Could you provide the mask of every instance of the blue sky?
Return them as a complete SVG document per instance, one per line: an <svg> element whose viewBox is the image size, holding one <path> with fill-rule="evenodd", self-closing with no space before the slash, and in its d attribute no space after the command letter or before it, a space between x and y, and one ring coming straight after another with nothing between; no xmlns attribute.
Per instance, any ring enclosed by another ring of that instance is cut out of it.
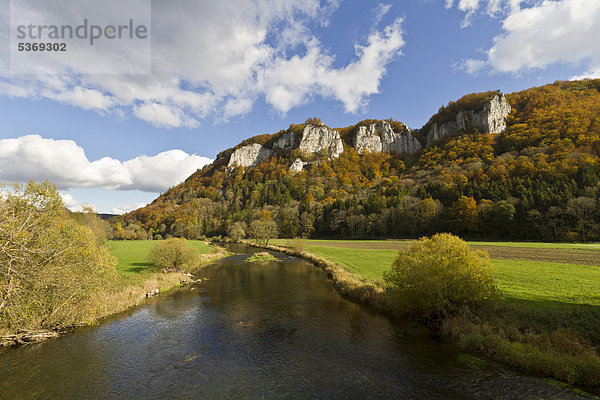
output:
<svg viewBox="0 0 600 400"><path fill-rule="evenodd" d="M600 33L600 2L580 0L529 1L507 0L415 0L380 2L370 1L253 1L228 2L207 1L200 5L185 2L152 2L152 75L143 76L81 74L90 54L64 62L65 73L54 76L12 75L6 56L0 63L0 182L48 179L56 182L70 208L91 203L99 212L123 212L146 203L214 157L219 152L255 134L272 133L316 115L331 127L347 126L366 118L393 118L419 129L440 106L467 93L499 89L510 92L559 80L600 76L600 47L595 39ZM11 32L1 32L0 39L7 48Z"/></svg>

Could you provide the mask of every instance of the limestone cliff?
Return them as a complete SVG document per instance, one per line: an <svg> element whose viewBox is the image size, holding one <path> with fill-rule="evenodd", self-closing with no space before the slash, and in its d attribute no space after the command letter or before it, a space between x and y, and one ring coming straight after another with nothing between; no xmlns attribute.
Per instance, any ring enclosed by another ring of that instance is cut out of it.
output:
<svg viewBox="0 0 600 400"><path fill-rule="evenodd" d="M227 167L230 168L237 166L244 167L253 167L271 155L272 151L266 148L259 144L255 143L255 144L250 145L239 148L233 152L231 156Z"/></svg>
<svg viewBox="0 0 600 400"><path fill-rule="evenodd" d="M295 148L296 148L296 144L295 135L293 132L287 132L274 142L273 147L274 150L291 150Z"/></svg>
<svg viewBox="0 0 600 400"><path fill-rule="evenodd" d="M395 132L390 124L384 120L367 126L360 126L354 137L353 144L358 153L373 152L385 152L408 153L413 153L419 151L422 147L419 141L415 138L407 127L403 132Z"/></svg>
<svg viewBox="0 0 600 400"><path fill-rule="evenodd" d="M455 135L464 130L470 125L479 129L484 133L502 133L506 128L506 118L509 114L511 109L504 94L499 93L490 100L484 103L483 108L479 110L462 110L457 113L455 119L441 124L434 123L429 127L426 137L428 146L435 141L447 135Z"/></svg>
<svg viewBox="0 0 600 400"><path fill-rule="evenodd" d="M297 158L291 165L290 167L290 171L295 173L300 172L304 169L305 164L301 159Z"/></svg>
<svg viewBox="0 0 600 400"><path fill-rule="evenodd" d="M298 148L306 154L314 154L319 152L323 149L327 150L331 158L337 158L344 150L342 140L338 132L325 126L307 125L304 129Z"/></svg>

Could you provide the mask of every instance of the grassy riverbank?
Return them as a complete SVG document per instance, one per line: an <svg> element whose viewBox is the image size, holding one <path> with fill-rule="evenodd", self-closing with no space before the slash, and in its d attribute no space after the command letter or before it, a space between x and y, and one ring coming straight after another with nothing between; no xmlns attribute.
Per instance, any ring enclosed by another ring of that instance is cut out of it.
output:
<svg viewBox="0 0 600 400"><path fill-rule="evenodd" d="M113 285L109 288L97 291L93 296L93 301L97 305L94 313L86 320L85 324L93 324L103 318L126 310L141 304L146 298L146 294L158 291L159 293L180 285L182 281L186 281L190 278L182 271L160 271L151 263L149 258L151 250L158 241L142 240L133 240L131 241L109 241L105 243L110 252L116 257L117 261L116 267L117 275ZM0 338L0 345L23 344L40 341L57 336L58 332L47 330L32 330L21 332L3 332ZM225 257L227 253L221 248L211 246L201 241L189 241L190 245L199 253L197 268L212 261Z"/></svg>
<svg viewBox="0 0 600 400"><path fill-rule="evenodd" d="M473 242L472 246L489 252L500 297L495 303L475 312L467 312L444 321L441 330L467 352L479 354L525 370L571 383L591 387L600 387L600 289L600 244L509 243ZM412 243L408 241L347 241L311 240L303 243L306 252L338 265L364 283L384 291L383 273L391 267L398 250L408 248ZM275 244L292 248L292 241L280 240ZM554 258L562 262L551 262Z"/></svg>
<svg viewBox="0 0 600 400"><path fill-rule="evenodd" d="M149 258L151 249L156 245L157 241L147 240L137 240L133 241L107 241L106 245L112 253L118 260L116 268L120 275L125 276L135 275L150 270L153 266ZM188 244L198 251L203 258L207 258L205 255L211 254L215 248L202 241L192 240L188 240Z"/></svg>
<svg viewBox="0 0 600 400"><path fill-rule="evenodd" d="M104 315L108 315L125 310L139 304L146 298L146 294L157 290L161 292L172 288L189 279L185 273L190 271L160 271L150 262L150 251L156 245L157 241L147 240L136 240L132 241L110 241L105 244L117 259L116 268L119 274L118 283L108 302ZM189 240L188 243L199 253L197 269L202 265L226 256L226 252L221 248L212 246L202 241L195 241Z"/></svg>

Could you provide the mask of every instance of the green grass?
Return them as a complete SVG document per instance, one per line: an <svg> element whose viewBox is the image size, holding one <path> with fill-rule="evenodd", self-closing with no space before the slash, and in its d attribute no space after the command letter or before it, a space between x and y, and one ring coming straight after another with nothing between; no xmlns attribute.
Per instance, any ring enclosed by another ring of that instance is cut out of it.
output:
<svg viewBox="0 0 600 400"><path fill-rule="evenodd" d="M491 259L497 284L503 297L509 300L519 300L549 302L558 302L568 304L577 304L600 305L600 267L549 262ZM380 281L383 277L383 273L391 268L397 254L397 250L377 249L358 249L343 247L326 246L333 241L309 240L307 244L307 251L325 258L341 265L349 271L367 280L374 282ZM553 244L537 243L538 247L559 245L560 246L569 246L569 244ZM511 243L515 247L530 245L532 243ZM475 242L479 244L487 244L491 242ZM282 239L279 244L287 244Z"/></svg>
<svg viewBox="0 0 600 400"><path fill-rule="evenodd" d="M545 249L577 249L600 250L600 243L552 243L530 242L515 242L493 241L468 241L469 245L484 246L494 246L524 248ZM364 248L366 244L372 244L374 248L391 247L399 247L402 245L409 245L417 240L338 240L320 239L318 240L306 240L307 245L328 246L335 246L352 247L352 244L356 244L358 248ZM289 245L291 241L287 239L278 239L270 241L272 244L284 246Z"/></svg>
<svg viewBox="0 0 600 400"><path fill-rule="evenodd" d="M158 241L149 240L133 240L129 241L107 241L106 245L113 255L117 256L118 262L116 268L119 274L127 276L134 275L149 269L153 266L149 260L150 251ZM189 240L188 243L198 250L199 254L206 254L212 252L213 248L200 241L195 241Z"/></svg>
<svg viewBox="0 0 600 400"><path fill-rule="evenodd" d="M361 277L371 281L376 281L381 279L385 271L389 270L398 252L394 250L376 250L356 249L316 246L311 244L307 246L307 251L335 262L341 265L351 272Z"/></svg>
<svg viewBox="0 0 600 400"><path fill-rule="evenodd" d="M492 260L497 284L502 294L508 299L543 301L554 301L571 304L579 304L600 305L600 268L595 266L571 265L567 264L529 261L499 260Z"/></svg>

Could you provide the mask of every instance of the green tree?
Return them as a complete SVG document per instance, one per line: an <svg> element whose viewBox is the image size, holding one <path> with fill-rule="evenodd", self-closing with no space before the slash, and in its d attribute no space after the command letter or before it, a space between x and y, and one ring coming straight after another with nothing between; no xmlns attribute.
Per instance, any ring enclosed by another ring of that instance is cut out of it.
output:
<svg viewBox="0 0 600 400"><path fill-rule="evenodd" d="M150 252L150 258L155 266L169 270L181 270L185 268L193 267L198 260L198 252L190 246L187 240L182 238L172 238L157 242Z"/></svg>
<svg viewBox="0 0 600 400"><path fill-rule="evenodd" d="M309 238L313 231L315 230L314 225L314 216L309 212L306 211L301 214L300 219L300 228L299 232L303 238Z"/></svg>
<svg viewBox="0 0 600 400"><path fill-rule="evenodd" d="M98 243L93 232L69 215L55 186L47 182L40 184L30 183L25 186L16 186L11 190L3 190L0 194L0 331L11 332L34 329L63 327L93 321L99 307L95 295L113 284L116 278L115 259L104 245Z"/></svg>
<svg viewBox="0 0 600 400"><path fill-rule="evenodd" d="M235 241L239 241L246 237L246 224L243 222L234 222L230 227L227 234L229 238L230 238Z"/></svg>
<svg viewBox="0 0 600 400"><path fill-rule="evenodd" d="M487 254L471 249L468 244L459 238L450 234L437 234L430 238L423 238L407 251L400 251L390 271L384 273L384 279L391 285L397 307L429 320L433 320L450 315L465 306L475 306L487 299L492 298L496 291L490 269L491 265Z"/></svg>
<svg viewBox="0 0 600 400"><path fill-rule="evenodd" d="M570 198L567 204L567 214L572 215L576 220L578 229L580 233L583 242L587 241L587 235L588 229L594 225L594 220L593 216L596 211L596 201L594 198L584 197Z"/></svg>
<svg viewBox="0 0 600 400"><path fill-rule="evenodd" d="M265 245L268 244L269 240L278 237L278 230L276 222L270 219L261 218L256 220L252 221L250 225L249 230L251 237L255 239L257 243L264 242Z"/></svg>
<svg viewBox="0 0 600 400"><path fill-rule="evenodd" d="M450 209L450 224L453 231L457 233L468 233L475 232L478 227L478 209L476 201L472 197L462 196L453 203Z"/></svg>
<svg viewBox="0 0 600 400"><path fill-rule="evenodd" d="M503 237L510 233L510 229L513 223L514 217L516 213L515 207L506 200L501 200L494 204L492 211L493 219L494 224L497 232Z"/></svg>

